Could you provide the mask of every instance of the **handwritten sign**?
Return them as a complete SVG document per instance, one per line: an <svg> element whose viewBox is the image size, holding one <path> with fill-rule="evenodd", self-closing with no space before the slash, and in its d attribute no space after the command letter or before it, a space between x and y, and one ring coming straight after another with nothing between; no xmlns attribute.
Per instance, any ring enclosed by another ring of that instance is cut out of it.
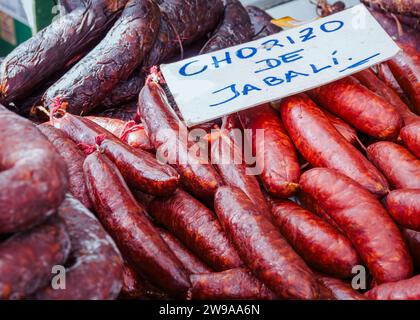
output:
<svg viewBox="0 0 420 320"><path fill-rule="evenodd" d="M364 6L360 4L350 9L271 36L216 52L194 57L178 62L161 66L161 70L187 125L192 126L229 114L311 89L334 81L391 58L398 53L400 49L381 27Z"/></svg>

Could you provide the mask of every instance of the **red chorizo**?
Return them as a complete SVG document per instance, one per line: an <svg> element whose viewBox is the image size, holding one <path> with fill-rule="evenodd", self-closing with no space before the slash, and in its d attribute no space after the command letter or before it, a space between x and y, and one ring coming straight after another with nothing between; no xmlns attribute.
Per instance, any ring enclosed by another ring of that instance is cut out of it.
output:
<svg viewBox="0 0 420 320"><path fill-rule="evenodd" d="M400 232L395 224L377 199L353 180L335 170L323 168L315 168L304 173L299 181L303 191L313 197L317 203L339 226L352 243L378 283L396 281L410 277L412 273L412 261Z"/></svg>
<svg viewBox="0 0 420 320"><path fill-rule="evenodd" d="M414 47L400 43L399 46L404 50L392 59L387 62L389 67L394 75L399 84L404 91L417 114L420 114L420 55Z"/></svg>
<svg viewBox="0 0 420 320"><path fill-rule="evenodd" d="M59 217L63 220L70 237L71 245L71 250L68 262L66 265L66 287L62 290L55 290L49 286L37 292L36 299L43 300L112 300L117 298L122 286L122 274L123 262L120 254L114 242L94 215L72 196L68 195L58 210Z"/></svg>
<svg viewBox="0 0 420 320"><path fill-rule="evenodd" d="M420 159L420 120L419 122L410 124L410 125L403 127L403 128L400 133L400 136L404 144L413 154L417 156L418 159Z"/></svg>
<svg viewBox="0 0 420 320"><path fill-rule="evenodd" d="M64 224L58 217L50 217L44 224L37 226L30 230L17 234L0 244L0 299L22 299L29 296L48 284L53 275L52 273L54 265L64 265L71 247L70 240Z"/></svg>
<svg viewBox="0 0 420 320"><path fill-rule="evenodd" d="M405 103L401 99L395 91L383 82L375 75L371 69L367 69L357 73L353 76L358 79L361 83L372 91L385 99L393 105L401 116L403 120L405 125L418 121L420 121L420 117L413 113Z"/></svg>
<svg viewBox="0 0 420 320"><path fill-rule="evenodd" d="M93 116L85 117L102 127L116 136L126 143L134 148L140 148L147 151L152 151L153 148L142 124L138 124L134 121L126 121L107 117Z"/></svg>
<svg viewBox="0 0 420 320"><path fill-rule="evenodd" d="M412 257L413 259L414 265L418 270L420 267L420 232L408 229L403 228L402 231L403 236L409 248Z"/></svg>
<svg viewBox="0 0 420 320"><path fill-rule="evenodd" d="M279 229L281 233L301 257L311 266L322 272L341 278L347 278L352 276L352 268L360 263L360 258L349 240L330 225L317 216L289 200L272 200L271 205L272 219L275 226Z"/></svg>
<svg viewBox="0 0 420 320"><path fill-rule="evenodd" d="M240 267L242 266L242 262L235 250L223 231L215 214L193 197L179 189L175 194L167 198L157 198L151 202L147 210L157 222L162 225L178 238L186 246L199 257L215 270L220 271Z"/></svg>
<svg viewBox="0 0 420 320"><path fill-rule="evenodd" d="M369 299L380 300L420 300L420 274L412 278L403 280L401 280L396 282L386 283L375 287L367 292L366 295Z"/></svg>
<svg viewBox="0 0 420 320"><path fill-rule="evenodd" d="M243 192L236 188L224 186L218 189L215 196L215 209L218 217L224 229L232 240L241 258L255 276L277 295L282 298L288 299L317 299L319 294L316 279L305 263L293 250L270 221L252 202Z"/></svg>
<svg viewBox="0 0 420 320"><path fill-rule="evenodd" d="M241 268L238 268L216 273L198 274L194 274L190 276L191 284L192 284L189 293L188 298L194 300L273 300L277 299L274 293L266 287L266 286L253 276L249 270Z"/></svg>
<svg viewBox="0 0 420 320"><path fill-rule="evenodd" d="M0 104L0 127L2 131L0 142L0 233L11 233L27 229L43 221L54 213L63 200L68 187L67 169L65 163L45 137L31 122L13 113Z"/></svg>
<svg viewBox="0 0 420 320"><path fill-rule="evenodd" d="M389 193L386 199L386 203L388 211L395 220L401 225L406 228L418 231L420 231L420 189L398 189L400 190L395 190Z"/></svg>
<svg viewBox="0 0 420 320"><path fill-rule="evenodd" d="M356 130L349 125L340 118L332 114L326 110L325 109L321 109L330 122L335 128L347 141L353 145L360 143L357 134Z"/></svg>
<svg viewBox="0 0 420 320"><path fill-rule="evenodd" d="M175 297L185 297L190 284L187 273L181 263L171 251L147 217L145 211L138 205L121 175L115 165L102 154L96 151L87 157L84 163L84 171L90 196L97 214L101 222L113 238L124 256L136 269L148 279Z"/></svg>
<svg viewBox="0 0 420 320"><path fill-rule="evenodd" d="M175 255L181 262L184 266L187 271L192 274L205 273L211 273L212 271L208 266L192 253L177 239L173 235L167 231L163 229L158 229L159 233L164 241Z"/></svg>
<svg viewBox="0 0 420 320"><path fill-rule="evenodd" d="M64 162L67 166L67 170L69 179L69 192L75 196L86 208L91 208L92 204L88 195L83 171L83 163L85 159L85 155L69 137L62 131L51 126L48 122L37 127L47 138L54 146L56 150L62 157Z"/></svg>
<svg viewBox="0 0 420 320"><path fill-rule="evenodd" d="M321 286L325 287L330 293L330 296L335 300L366 300L367 298L363 295L359 293L351 287L351 285L341 280L329 277L319 275L317 279Z"/></svg>
<svg viewBox="0 0 420 320"><path fill-rule="evenodd" d="M251 144L252 153L256 158L257 171L261 172L260 176L266 190L272 195L278 197L289 197L297 191L298 187L297 183L300 175L300 167L294 147L283 126L276 112L268 104L254 108L245 110L239 113L239 117L241 121L243 128L250 130L251 137L247 137L248 144ZM264 132L264 137L257 138L258 131Z"/></svg>
<svg viewBox="0 0 420 320"><path fill-rule="evenodd" d="M305 94L300 94L283 99L281 103L281 114L284 125L296 147L306 160L315 167L325 167L335 169L347 175L359 183L365 188L374 194L381 196L388 192L388 185L386 180L374 166L353 146L345 140L333 126L322 112Z"/></svg>
<svg viewBox="0 0 420 320"><path fill-rule="evenodd" d="M158 162L154 156L147 152L140 149L135 149L130 146L125 144L109 132L98 125L87 119L66 113L62 118L52 120L53 124L68 134L71 139L77 143L92 146L96 145L98 135L106 138L100 142L100 148L117 166L129 184L138 189L147 193L164 196L173 193L178 186L179 176L175 170L169 166Z"/></svg>
<svg viewBox="0 0 420 320"><path fill-rule="evenodd" d="M173 167L178 171L181 176L181 181L187 189L200 198L207 200L212 199L217 188L221 183L221 179L215 170L203 156L198 156L189 151L188 135L188 131L186 127L178 118L171 108L166 98L165 93L158 83L155 82L149 77L139 96L139 112L148 135L152 144L157 151L157 157L166 158Z"/></svg>
<svg viewBox="0 0 420 320"><path fill-rule="evenodd" d="M397 136L402 126L402 118L392 104L363 86L355 79L351 77L347 77L334 82L309 91L310 96L320 105L337 115L344 120L360 131L379 139L391 139Z"/></svg>
<svg viewBox="0 0 420 320"><path fill-rule="evenodd" d="M418 159L405 148L392 142L382 141L384 142L378 142L371 145L367 148L367 153L368 157L375 165L387 178L391 185L397 188L420 188L420 160Z"/></svg>
<svg viewBox="0 0 420 320"><path fill-rule="evenodd" d="M407 105L409 105L409 101L398 83L391 71L387 63L386 62L378 64L377 67L377 74L379 78L380 79L389 87L395 91L399 96L402 101Z"/></svg>

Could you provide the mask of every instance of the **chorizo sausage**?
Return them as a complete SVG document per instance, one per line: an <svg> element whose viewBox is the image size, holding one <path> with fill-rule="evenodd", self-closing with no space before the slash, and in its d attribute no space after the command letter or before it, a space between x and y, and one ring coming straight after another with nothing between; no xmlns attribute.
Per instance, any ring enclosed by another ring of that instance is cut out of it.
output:
<svg viewBox="0 0 420 320"><path fill-rule="evenodd" d="M108 109L118 107L131 101L136 100L144 83L144 76L140 75L140 71L136 70L127 80L123 80L118 83L115 87L105 98L100 104L99 109ZM131 118L127 120L133 120Z"/></svg>
<svg viewBox="0 0 420 320"><path fill-rule="evenodd" d="M190 284L187 273L181 263L171 251L147 217L145 211L136 202L116 166L102 154L96 151L87 157L84 163L84 171L90 196L99 219L109 233L113 238L124 256L133 266L139 272L152 282L172 295L180 298L185 297Z"/></svg>
<svg viewBox="0 0 420 320"><path fill-rule="evenodd" d="M0 145L0 233L11 233L27 229L41 222L54 213L63 200L68 187L67 169L65 163L45 137L31 122L13 113L0 104L0 127L3 131Z"/></svg>
<svg viewBox="0 0 420 320"><path fill-rule="evenodd" d="M347 77L332 83L313 89L308 92L311 97L320 105L338 116L360 131L379 139L391 139L397 136L402 126L402 118L392 104L363 86L354 78Z"/></svg>
<svg viewBox="0 0 420 320"><path fill-rule="evenodd" d="M198 156L190 152L187 137L188 131L186 127L179 119L170 107L163 89L149 77L139 96L139 112L147 133L153 146L155 147L158 157L168 160L171 165L178 171L181 177L181 181L187 189L200 198L205 200L212 199L217 188L221 183L221 179L215 170L203 156Z"/></svg>
<svg viewBox="0 0 420 320"><path fill-rule="evenodd" d="M192 284L189 293L188 298L194 300L273 300L277 299L274 293L268 289L265 285L255 278L249 270L242 268L238 268L216 273L196 274L191 274L190 279Z"/></svg>
<svg viewBox="0 0 420 320"><path fill-rule="evenodd" d="M130 146L125 144L112 134L88 119L76 116L67 113L61 118L57 119L53 119L53 124L60 129L67 133L70 138L79 144L84 144L90 146L95 146L99 142L97 138L98 136L102 137L100 143L100 148L117 166L129 184L141 191L156 195L168 195L174 192L178 185L179 177L176 171L168 165L161 164L149 153L140 149L135 149Z"/></svg>
<svg viewBox="0 0 420 320"><path fill-rule="evenodd" d="M175 194L167 198L157 198L152 201L148 207L148 211L153 218L167 229L179 239L193 252L215 270L220 271L240 267L242 266L242 262L235 250L223 231L215 214L194 198L187 193L181 190L177 190Z"/></svg>
<svg viewBox="0 0 420 320"><path fill-rule="evenodd" d="M377 283L396 281L410 277L412 273L412 262L406 245L397 227L378 200L358 183L335 170L324 168L315 168L306 172L301 176L300 183L303 192L308 193L327 214L338 224L340 228L350 240L369 269Z"/></svg>
<svg viewBox="0 0 420 320"><path fill-rule="evenodd" d="M50 110L54 110L54 101L60 96L68 112L79 115L87 113L100 103L106 96L121 80L125 80L142 62L152 47L155 40L156 32L159 28L160 14L158 6L152 0L129 0L119 18L103 40L57 82L47 90L43 98L45 106Z"/></svg>
<svg viewBox="0 0 420 320"><path fill-rule="evenodd" d="M410 46L399 43L399 46L404 50L392 59L387 62L390 69L395 77L395 78L407 96L414 109L417 114L420 114L420 55L415 48Z"/></svg>
<svg viewBox="0 0 420 320"><path fill-rule="evenodd" d="M98 42L105 32L109 29L120 14L127 0L92 0L88 6L79 8L68 14L61 17L19 46L6 57L0 68L0 97L8 102L23 98L32 92L45 81L57 72L64 69L82 57L85 52Z"/></svg>
<svg viewBox="0 0 420 320"><path fill-rule="evenodd" d="M181 262L184 266L187 271L191 274L209 273L213 271L197 257L192 253L177 239L173 235L167 231L163 229L158 229L159 233L164 241L175 255Z"/></svg>
<svg viewBox="0 0 420 320"><path fill-rule="evenodd" d="M91 116L85 117L95 123L99 125L119 138L124 142L134 148L140 148L147 151L152 151L153 148L142 124L137 124L134 120L130 121L124 121L119 119L115 119L107 117Z"/></svg>
<svg viewBox="0 0 420 320"><path fill-rule="evenodd" d="M274 19L267 13L267 12L255 6L247 6L246 9L250 18L250 20L254 30L254 39L258 39L278 33L283 29L270 22Z"/></svg>
<svg viewBox="0 0 420 320"><path fill-rule="evenodd" d="M50 218L43 224L39 225L28 231L17 234L0 244L0 299L22 299L29 296L48 284L48 282L52 276L53 267L56 265L64 265L70 250L70 240L64 224L60 219L54 216Z"/></svg>
<svg viewBox="0 0 420 320"><path fill-rule="evenodd" d="M99 110L95 109L91 114L98 117L103 117L121 120L128 122L136 118L137 112L137 98L141 88L140 88L134 99L124 104L118 105L114 107L107 109Z"/></svg>
<svg viewBox="0 0 420 320"><path fill-rule="evenodd" d="M315 167L324 167L336 169L345 174L359 183L365 188L374 194L381 196L388 192L388 185L386 180L374 166L353 146L345 140L333 126L322 112L305 94L299 94L282 100L281 105L281 115L285 127L296 147L306 160Z"/></svg>
<svg viewBox="0 0 420 320"><path fill-rule="evenodd" d="M57 152L62 156L63 160L67 166L67 170L69 179L69 192L79 200L86 207L91 209L92 205L88 195L83 171L83 163L85 159L85 155L69 137L62 131L54 127L47 123L45 123L37 127L47 138L54 146Z"/></svg>
<svg viewBox="0 0 420 320"><path fill-rule="evenodd" d="M404 125L408 125L414 122L420 121L420 117L414 114L404 102L400 98L397 93L383 82L374 74L372 70L367 69L352 75L356 78L365 86L375 93L381 96L392 104L396 109L401 116L404 122Z"/></svg>
<svg viewBox="0 0 420 320"><path fill-rule="evenodd" d="M417 156L418 159L420 159L420 120L419 122L410 124L410 125L403 127L403 128L400 133L400 136L404 144L413 154Z"/></svg>
<svg viewBox="0 0 420 320"><path fill-rule="evenodd" d="M273 196L287 198L296 192L298 188L298 181L300 174L300 167L294 147L283 126L276 112L268 105L264 105L254 108L245 110L239 113L239 118L244 129L250 130L251 137L247 136L247 141L251 146L252 152L256 159L257 170L261 172L260 176L266 190ZM258 131L265 133L263 138L257 138Z"/></svg>
<svg viewBox="0 0 420 320"><path fill-rule="evenodd" d="M254 31L251 24L250 19L246 10L239 0L224 0L224 16L222 21L202 49L200 53L207 53L227 48L247 42L251 40L254 34Z"/></svg>
<svg viewBox="0 0 420 320"><path fill-rule="evenodd" d="M392 142L384 141L382 142L378 142L371 145L367 148L367 153L368 157L375 165L387 178L394 188L420 188L420 160L418 159L406 149L404 147Z"/></svg>
<svg viewBox="0 0 420 320"><path fill-rule="evenodd" d="M398 189L400 190L395 190L389 193L386 199L386 203L388 211L391 215L397 222L399 224L406 228L418 231L420 231L420 189Z"/></svg>
<svg viewBox="0 0 420 320"><path fill-rule="evenodd" d="M409 101L391 71L387 63L385 62L384 62L377 65L377 74L380 79L388 86L396 92L404 103L408 106L410 105Z"/></svg>
<svg viewBox="0 0 420 320"><path fill-rule="evenodd" d="M335 128L347 141L353 145L357 145L355 144L360 143L358 138L356 130L349 125L340 118L332 114L326 110L322 110L322 111L328 119L330 122Z"/></svg>
<svg viewBox="0 0 420 320"><path fill-rule="evenodd" d="M351 287L351 285L341 280L329 277L319 275L317 279L321 286L325 287L330 293L330 296L335 300L366 300L367 298L363 295L359 293Z"/></svg>
<svg viewBox="0 0 420 320"><path fill-rule="evenodd" d="M305 263L293 250L270 221L252 202L243 192L236 188L222 186L217 191L215 197L215 210L220 222L234 244L241 258L253 274L279 297L287 299L317 299L319 294L316 279Z"/></svg>
<svg viewBox="0 0 420 320"><path fill-rule="evenodd" d="M93 214L81 204L78 200L73 197L68 195L58 210L59 217L63 220L70 237L71 245L71 250L69 258L70 263L66 264L66 287L62 290L55 290L51 287L47 287L42 290L37 292L36 299L45 300L111 300L117 298L122 286L122 274L123 262L120 254L114 242Z"/></svg>
<svg viewBox="0 0 420 320"><path fill-rule="evenodd" d="M281 200L279 199L270 201L273 224L279 229L281 233L301 257L311 266L322 272L341 278L347 278L352 276L352 268L356 265L360 265L360 258L349 240L330 225L317 216L289 200Z"/></svg>
<svg viewBox="0 0 420 320"><path fill-rule="evenodd" d="M420 274L412 278L389 283L382 284L373 288L366 293L366 295L369 299L380 300L420 300Z"/></svg>

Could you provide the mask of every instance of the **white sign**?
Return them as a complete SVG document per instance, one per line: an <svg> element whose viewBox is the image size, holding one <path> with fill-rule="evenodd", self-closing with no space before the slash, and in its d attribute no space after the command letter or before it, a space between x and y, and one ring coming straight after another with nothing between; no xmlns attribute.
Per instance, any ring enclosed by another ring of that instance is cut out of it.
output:
<svg viewBox="0 0 420 320"><path fill-rule="evenodd" d="M192 126L229 114L311 89L347 76L391 58L397 54L400 49L370 14L364 5L360 4L352 8L296 28L254 41L219 51L191 58L178 62L161 66L161 70L187 125Z"/></svg>

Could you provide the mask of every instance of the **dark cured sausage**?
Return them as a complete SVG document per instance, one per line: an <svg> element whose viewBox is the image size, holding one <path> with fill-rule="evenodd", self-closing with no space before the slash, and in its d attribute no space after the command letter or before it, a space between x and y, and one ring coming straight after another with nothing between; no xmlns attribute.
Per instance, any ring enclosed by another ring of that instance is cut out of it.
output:
<svg viewBox="0 0 420 320"><path fill-rule="evenodd" d="M415 48L408 45L398 44L404 50L392 59L387 62L389 67L394 75L399 84L404 91L417 114L420 114L420 55Z"/></svg>
<svg viewBox="0 0 420 320"><path fill-rule="evenodd" d="M181 176L181 181L187 189L197 196L205 200L212 199L217 188L221 183L221 179L213 167L208 163L208 159L192 154L189 149L189 145L187 137L188 130L172 110L167 100L163 89L149 77L139 96L139 110L141 118L151 142L157 151L158 157L166 158L173 167L178 171Z"/></svg>
<svg viewBox="0 0 420 320"><path fill-rule="evenodd" d="M380 300L420 300L420 275L415 276L415 277L408 279L390 283L386 283L375 287L367 292L366 295L369 299Z"/></svg>
<svg viewBox="0 0 420 320"><path fill-rule="evenodd" d="M64 222L70 237L71 245L71 250L69 258L71 265L66 265L66 288L63 290L55 290L50 287L45 288L36 294L36 299L45 300L112 300L118 297L122 284L122 270L123 264L121 256L114 242L91 212L87 209L76 199L68 195L58 211L59 216Z"/></svg>
<svg viewBox="0 0 420 320"><path fill-rule="evenodd" d="M347 77L334 82L309 91L310 96L319 104L349 123L355 128L367 134L379 139L388 139L395 138L398 134L402 126L402 119L395 107L383 98L375 94L365 87L360 84L357 80L351 77Z"/></svg>
<svg viewBox="0 0 420 320"><path fill-rule="evenodd" d="M400 232L395 224L377 199L371 194L354 181L335 170L323 168L316 168L305 172L300 179L300 184L303 191L313 197L317 203L339 226L352 243L378 283L396 281L410 277L412 273L412 261Z"/></svg>
<svg viewBox="0 0 420 320"><path fill-rule="evenodd" d="M199 274L194 274L190 276L192 286L189 292L188 298L194 300L275 300L276 298L275 294L271 291L262 283L251 274L250 270L239 268L217 273Z"/></svg>
<svg viewBox="0 0 420 320"><path fill-rule="evenodd" d="M183 45L188 45L198 40L216 28L219 21L223 14L223 5L221 0L159 0L158 2L162 15L160 25L160 29L155 43L147 59L144 63L143 70L148 73L150 68L157 65L180 52L182 57L183 49Z"/></svg>
<svg viewBox="0 0 420 320"><path fill-rule="evenodd" d="M388 211L395 220L401 225L406 228L418 231L420 231L420 189L401 189L390 192L386 199L386 203Z"/></svg>
<svg viewBox="0 0 420 320"><path fill-rule="evenodd" d="M214 272L197 257L192 253L177 239L173 235L167 231L163 229L158 229L159 233L164 241L175 255L181 262L184 266L187 271L192 274L203 273L209 273Z"/></svg>
<svg viewBox="0 0 420 320"><path fill-rule="evenodd" d="M402 188L420 188L420 160L418 159L406 149L402 146L401 146L392 142L383 141L385 142L378 142L371 145L367 148L367 154L370 161L374 163L388 179L392 186L399 189Z"/></svg>
<svg viewBox="0 0 420 320"><path fill-rule="evenodd" d="M54 213L63 200L68 186L67 169L63 160L56 152L54 148L36 127L29 121L13 113L0 104L0 127L2 131L0 142L0 233L11 233L27 229L41 222Z"/></svg>
<svg viewBox="0 0 420 320"><path fill-rule="evenodd" d="M156 31L159 27L160 13L156 4L150 0L129 0L119 18L103 40L45 93L43 100L50 111L54 109L54 101L60 96L68 112L79 115L87 113L100 103L111 90L118 84L120 80L124 80L141 64L154 43Z"/></svg>
<svg viewBox="0 0 420 320"><path fill-rule="evenodd" d="M69 137L62 131L54 127L47 123L45 123L37 127L47 138L54 146L56 150L62 157L66 165L69 179L69 192L77 198L86 207L91 209L92 205L88 195L83 171L83 163L85 159L85 155Z"/></svg>
<svg viewBox="0 0 420 320"><path fill-rule="evenodd" d="M395 13L404 15L420 17L420 3L416 0L362 0L362 2L371 7L377 9L382 10L388 13Z"/></svg>
<svg viewBox="0 0 420 320"><path fill-rule="evenodd" d="M52 268L56 265L64 265L70 250L70 240L65 227L61 220L56 217L52 217L43 224L36 227L31 230L16 235L4 242L0 244L0 299L22 299L32 294L37 290L47 285L52 276Z"/></svg>
<svg viewBox="0 0 420 320"><path fill-rule="evenodd" d="M219 26L202 49L200 53L204 53L213 52L218 50L228 48L252 40L254 32L247 12L239 0L225 0L224 16Z"/></svg>
<svg viewBox="0 0 420 320"><path fill-rule="evenodd" d="M284 125L296 147L306 160L315 167L324 167L336 169L352 178L372 193L381 196L388 192L388 185L386 180L372 164L353 146L345 140L333 126L322 112L306 95L301 94L283 99L281 103L281 114Z"/></svg>
<svg viewBox="0 0 420 320"><path fill-rule="evenodd" d="M372 91L376 93L381 96L393 105L401 116L406 126L414 122L420 121L420 117L414 114L393 89L389 87L376 76L371 69L367 69L357 73L353 76L358 79L361 83Z"/></svg>
<svg viewBox="0 0 420 320"><path fill-rule="evenodd" d="M167 165L160 164L153 155L140 149L135 149L130 146L125 144L112 134L88 119L76 116L67 113L61 118L57 119L53 119L53 125L64 131L71 139L79 144L94 146L99 142L101 150L115 163L129 184L147 193L164 196L173 193L178 186L179 178L177 173L174 169ZM97 141L99 136L101 141Z"/></svg>
<svg viewBox="0 0 420 320"><path fill-rule="evenodd" d="M0 96L8 102L27 96L51 76L82 57L84 53L94 45L112 25L128 0L92 0L86 8L80 8L62 17L19 46L6 57L0 68Z"/></svg>
<svg viewBox="0 0 420 320"><path fill-rule="evenodd" d="M255 206L243 192L236 188L223 186L218 189L215 196L215 209L218 217L224 229L232 240L240 256L253 274L278 296L287 299L318 299L318 287L314 276L304 262L293 250L267 218Z"/></svg>
<svg viewBox="0 0 420 320"><path fill-rule="evenodd" d="M185 296L189 287L188 276L181 263L171 251L147 217L145 212L136 202L118 170L112 162L99 152L94 152L86 158L84 165L84 171L90 196L97 214L101 222L113 238L124 256L132 263L136 270L173 296L181 298Z"/></svg>
<svg viewBox="0 0 420 320"><path fill-rule="evenodd" d="M359 293L352 288L351 285L341 280L329 277L323 276L318 276L317 279L319 283L329 291L331 297L335 300L368 300L365 296Z"/></svg>
<svg viewBox="0 0 420 320"><path fill-rule="evenodd" d="M136 100L132 100L124 104L118 105L114 107L108 109L102 110L96 110L98 109L93 110L92 114L93 116L110 118L115 119L122 120L127 122L132 120L136 117L137 113L137 103L138 93L137 93L134 98ZM141 87L138 91L140 92Z"/></svg>
<svg viewBox="0 0 420 320"><path fill-rule="evenodd" d="M272 35L272 34L279 33L283 29L270 22L274 19L270 15L263 10L257 7L253 6L247 6L246 9L249 15L251 23L252 23L254 31L254 38L256 39Z"/></svg>
<svg viewBox="0 0 420 320"><path fill-rule="evenodd" d="M144 84L144 76L140 75L138 69L134 74L127 79L122 81L118 83L115 87L106 97L100 104L99 109L105 109L114 108L131 101L134 99L137 99L139 93ZM134 119L132 117L126 121Z"/></svg>
<svg viewBox="0 0 420 320"><path fill-rule="evenodd" d="M418 159L420 159L420 120L419 122L411 124L407 126L403 127L403 128L400 133L400 136L402 140L405 145L413 154L417 156Z"/></svg>
<svg viewBox="0 0 420 320"><path fill-rule="evenodd" d="M349 240L341 234L333 227L314 214L304 209L295 203L289 200L271 200L272 218L274 224L297 252L308 264L321 271L334 276L342 278L348 278L352 276L352 268L360 263L360 258Z"/></svg>
<svg viewBox="0 0 420 320"><path fill-rule="evenodd" d="M106 117L92 116L88 116L87 119L94 122L121 139L121 140L134 148L140 148L147 151L152 151L153 148L142 124L137 124L133 121L125 121Z"/></svg>
<svg viewBox="0 0 420 320"><path fill-rule="evenodd" d="M208 209L197 200L182 190L178 190L175 194L170 197L153 200L149 206L148 211L156 221L167 229L179 239L193 252L215 270L220 271L234 268L242 266L242 262L221 227L214 213Z"/></svg>
<svg viewBox="0 0 420 320"><path fill-rule="evenodd" d="M413 259L414 265L417 269L420 269L420 232L408 229L403 228L402 231L403 236L409 248L411 255Z"/></svg>
<svg viewBox="0 0 420 320"><path fill-rule="evenodd" d="M294 147L283 126L276 112L267 104L240 112L239 115L243 128L251 131L251 137L247 137L247 141L251 144L253 154L256 158L256 166L260 174L261 179L266 190L272 195L276 197L283 197L287 198L296 192L298 188L298 181L300 173L300 167ZM263 138L257 138L257 129L264 133Z"/></svg>

